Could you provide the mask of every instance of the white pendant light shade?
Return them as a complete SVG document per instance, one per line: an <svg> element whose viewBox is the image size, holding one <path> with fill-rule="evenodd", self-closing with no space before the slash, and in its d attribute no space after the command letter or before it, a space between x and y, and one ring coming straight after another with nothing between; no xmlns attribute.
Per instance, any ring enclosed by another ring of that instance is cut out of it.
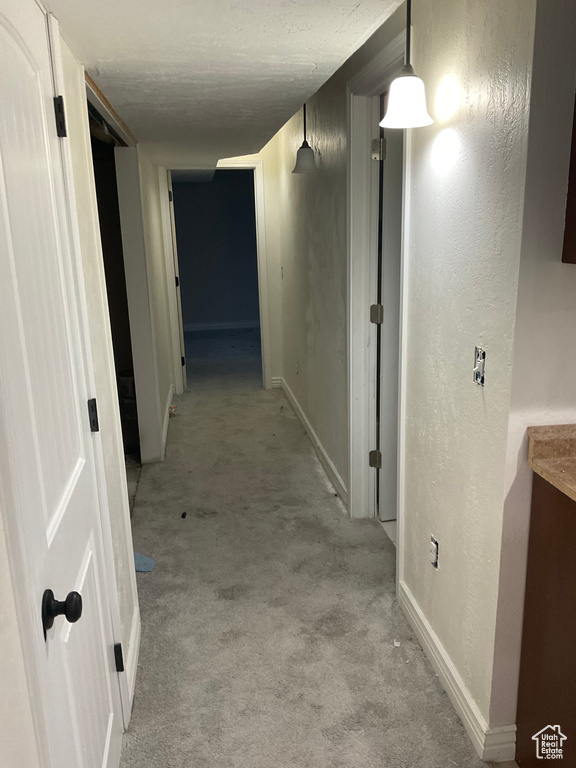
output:
<svg viewBox="0 0 576 768"><path fill-rule="evenodd" d="M292 173L304 173L313 172L317 170L315 161L314 152L306 140L306 103L303 106L303 126L304 140L297 153L296 163Z"/></svg>
<svg viewBox="0 0 576 768"><path fill-rule="evenodd" d="M293 173L304 173L316 171L316 167L313 149L309 145L306 139L298 150L297 155L296 164L292 172Z"/></svg>
<svg viewBox="0 0 576 768"><path fill-rule="evenodd" d="M379 126L386 128L394 128L398 129L420 127L430 125L434 123L427 110L424 82L414 74L412 67L408 65L403 68L403 73L390 84L388 107L385 115Z"/></svg>

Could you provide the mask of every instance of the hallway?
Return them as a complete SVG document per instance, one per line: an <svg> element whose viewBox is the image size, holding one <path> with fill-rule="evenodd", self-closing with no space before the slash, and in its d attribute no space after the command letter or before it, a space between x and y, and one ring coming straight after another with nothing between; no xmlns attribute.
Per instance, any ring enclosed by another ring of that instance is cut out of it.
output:
<svg viewBox="0 0 576 768"><path fill-rule="evenodd" d="M178 415L171 420L165 463L144 466L135 505L134 536L136 550L157 560L154 572L138 575L143 634L133 719L124 740L122 768L337 768L406 768L481 768L474 749L397 604L394 585L395 550L378 523L371 521L349 521L327 482L308 439L280 390L259 389L259 358L254 354L251 367L239 354L237 363L222 343L219 354L197 352L190 379L192 390L177 399Z"/></svg>

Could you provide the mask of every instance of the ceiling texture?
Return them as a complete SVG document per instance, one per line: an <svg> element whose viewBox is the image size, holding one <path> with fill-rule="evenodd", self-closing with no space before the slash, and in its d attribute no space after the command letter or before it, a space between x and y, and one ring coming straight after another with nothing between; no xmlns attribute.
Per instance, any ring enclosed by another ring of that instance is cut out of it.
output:
<svg viewBox="0 0 576 768"><path fill-rule="evenodd" d="M258 152L294 113L389 16L403 0L49 0L45 3L57 18L64 39L118 113L157 163L173 168L213 168L218 159Z"/></svg>

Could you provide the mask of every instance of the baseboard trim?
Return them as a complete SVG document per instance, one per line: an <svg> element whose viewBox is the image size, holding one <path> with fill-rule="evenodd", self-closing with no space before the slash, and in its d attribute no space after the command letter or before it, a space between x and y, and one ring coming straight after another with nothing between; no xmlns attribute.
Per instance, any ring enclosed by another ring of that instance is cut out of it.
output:
<svg viewBox="0 0 576 768"><path fill-rule="evenodd" d="M289 402L307 433L318 457L326 473L336 492L347 509L348 507L348 490L346 486L327 453L305 414L294 394L285 380L281 377L280 384L275 385L274 382L279 379L272 379L272 386L280 386Z"/></svg>
<svg viewBox="0 0 576 768"><path fill-rule="evenodd" d="M134 698L138 665L141 635L141 620L138 606L135 606L133 614L128 650L125 667L129 696L130 710L126 715L124 719L125 723L125 729L127 729L130 720Z"/></svg>
<svg viewBox="0 0 576 768"><path fill-rule="evenodd" d="M489 727L442 643L432 628L405 582L399 581L398 600L426 654L463 723L478 754L483 761L500 762L514 760L516 744L516 724L493 727Z"/></svg>
<svg viewBox="0 0 576 768"><path fill-rule="evenodd" d="M272 377L271 380L271 388L281 388L282 386L282 381L283 381L281 377Z"/></svg>
<svg viewBox="0 0 576 768"><path fill-rule="evenodd" d="M188 323L184 324L184 332L190 332L210 330L223 330L246 329L255 329L260 327L260 320L253 320L251 321L223 321L203 323Z"/></svg>

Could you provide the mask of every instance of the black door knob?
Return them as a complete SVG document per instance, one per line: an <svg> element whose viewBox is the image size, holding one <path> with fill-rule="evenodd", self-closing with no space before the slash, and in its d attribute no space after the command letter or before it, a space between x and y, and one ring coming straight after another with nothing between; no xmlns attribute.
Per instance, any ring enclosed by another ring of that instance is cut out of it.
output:
<svg viewBox="0 0 576 768"><path fill-rule="evenodd" d="M42 603L42 621L45 639L46 637L46 632L51 629L57 616L64 615L68 622L73 623L77 622L80 618L82 614L82 597L78 592L74 591L70 592L64 601L59 601L55 599L53 591L47 588L43 594Z"/></svg>

